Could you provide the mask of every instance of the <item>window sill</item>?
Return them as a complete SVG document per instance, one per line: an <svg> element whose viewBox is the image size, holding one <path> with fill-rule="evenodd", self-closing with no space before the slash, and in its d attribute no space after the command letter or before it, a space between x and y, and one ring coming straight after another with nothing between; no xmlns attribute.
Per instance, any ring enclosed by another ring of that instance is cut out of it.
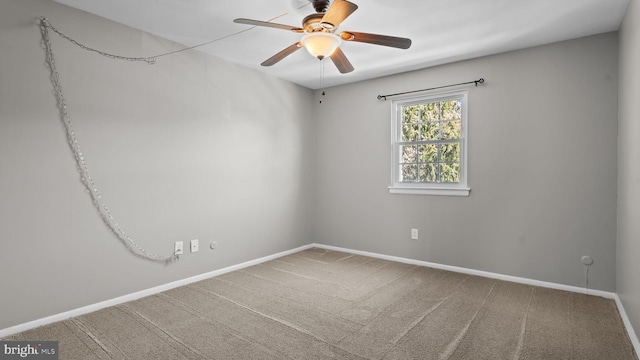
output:
<svg viewBox="0 0 640 360"><path fill-rule="evenodd" d="M389 186L389 194L400 194L423 195L430 195L453 196L469 196L470 192L470 188L444 187L397 187Z"/></svg>

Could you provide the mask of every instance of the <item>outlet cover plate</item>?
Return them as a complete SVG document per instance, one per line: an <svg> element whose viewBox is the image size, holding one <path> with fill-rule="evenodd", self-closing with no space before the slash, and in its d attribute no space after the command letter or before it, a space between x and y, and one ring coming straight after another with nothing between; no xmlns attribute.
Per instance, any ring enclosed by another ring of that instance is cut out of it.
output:
<svg viewBox="0 0 640 360"><path fill-rule="evenodd" d="M199 251L199 240L197 239L193 239L195 240L191 240L190 243L191 253L194 253Z"/></svg>
<svg viewBox="0 0 640 360"><path fill-rule="evenodd" d="M174 255L179 255L183 254L183 242L181 241L176 241L174 245Z"/></svg>

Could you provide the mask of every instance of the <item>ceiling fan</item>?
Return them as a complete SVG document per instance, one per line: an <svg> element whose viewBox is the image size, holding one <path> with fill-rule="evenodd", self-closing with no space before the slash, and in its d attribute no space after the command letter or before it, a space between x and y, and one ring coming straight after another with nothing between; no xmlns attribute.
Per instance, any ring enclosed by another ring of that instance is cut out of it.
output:
<svg viewBox="0 0 640 360"><path fill-rule="evenodd" d="M405 38L350 31L343 31L335 35L339 25L359 7L357 5L346 0L334 0L330 5L330 0L310 0L317 12L305 17L302 22L302 27L293 26L264 21L242 18L234 19L235 23L276 28L305 34L299 41L284 49L262 63L261 66L271 66L303 47L307 49L311 55L321 60L326 57L330 58L341 73L348 73L354 70L352 65L339 47L343 41L352 41L392 47L403 49L408 49L411 45L411 39Z"/></svg>

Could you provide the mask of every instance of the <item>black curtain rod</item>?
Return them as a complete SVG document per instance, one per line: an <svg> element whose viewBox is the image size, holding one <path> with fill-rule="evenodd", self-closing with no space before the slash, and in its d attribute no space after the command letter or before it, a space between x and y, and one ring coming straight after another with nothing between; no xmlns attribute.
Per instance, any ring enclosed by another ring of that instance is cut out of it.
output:
<svg viewBox="0 0 640 360"><path fill-rule="evenodd" d="M462 85L471 84L475 84L475 87L476 85L484 83L485 80L482 78L479 79L474 81L460 83L430 88L424 89L405 92L385 95L378 95L377 98L379 100L383 99L386 101L388 97L401 95L413 93L444 88Z"/></svg>

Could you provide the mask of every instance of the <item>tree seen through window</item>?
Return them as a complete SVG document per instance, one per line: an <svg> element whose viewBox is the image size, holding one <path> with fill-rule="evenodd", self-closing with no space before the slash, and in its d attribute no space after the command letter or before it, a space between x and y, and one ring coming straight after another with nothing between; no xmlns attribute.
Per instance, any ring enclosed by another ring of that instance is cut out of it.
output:
<svg viewBox="0 0 640 360"><path fill-rule="evenodd" d="M419 104L403 105L401 109L401 137L399 142L400 150L400 182L437 183L460 183L460 164L462 125L462 111L461 99L458 98Z"/></svg>

